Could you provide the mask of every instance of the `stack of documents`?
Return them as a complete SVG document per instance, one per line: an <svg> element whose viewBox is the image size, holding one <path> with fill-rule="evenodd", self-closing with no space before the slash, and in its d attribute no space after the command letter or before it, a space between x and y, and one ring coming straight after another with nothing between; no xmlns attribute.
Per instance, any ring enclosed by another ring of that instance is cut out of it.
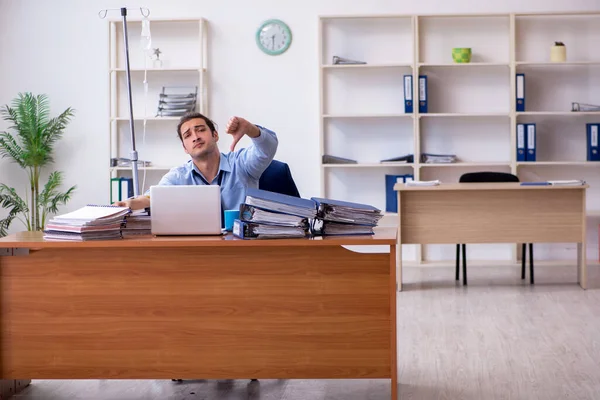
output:
<svg viewBox="0 0 600 400"><path fill-rule="evenodd" d="M249 188L246 193L245 202L240 205L240 217L234 221L233 234L238 237L246 239L256 239L293 238L304 237L308 234L309 224L309 218L313 218L316 214L316 206L315 201L253 188Z"/></svg>
<svg viewBox="0 0 600 400"><path fill-rule="evenodd" d="M315 202L312 200L306 199L253 188L247 188L245 203L262 209L282 213L308 218L314 218L317 212Z"/></svg>
<svg viewBox="0 0 600 400"><path fill-rule="evenodd" d="M88 205L75 211L52 218L46 225L44 232L44 239L51 240L92 240L115 239L121 238L121 226L126 215L132 211L127 207Z"/></svg>
<svg viewBox="0 0 600 400"><path fill-rule="evenodd" d="M286 227L293 227L308 228L308 218L298 216L294 215L275 212L258 208L248 204L243 203L240 207L240 219L243 221L251 222L259 224L271 224Z"/></svg>
<svg viewBox="0 0 600 400"><path fill-rule="evenodd" d="M551 180L553 181L548 181L549 184L553 186L581 186L586 184L587 183L583 180Z"/></svg>
<svg viewBox="0 0 600 400"><path fill-rule="evenodd" d="M332 59L332 63L335 65L359 65L366 64L366 62L365 61L357 60L350 59L334 55Z"/></svg>
<svg viewBox="0 0 600 400"><path fill-rule="evenodd" d="M581 186L587 183L583 180L553 180L551 181L528 182L522 182L520 186Z"/></svg>
<svg viewBox="0 0 600 400"><path fill-rule="evenodd" d="M374 233L373 226L367 225L361 225L336 222L318 219L315 219L311 227L312 233L319 235L371 235Z"/></svg>
<svg viewBox="0 0 600 400"><path fill-rule="evenodd" d="M329 221L353 224L376 226L383 215L379 209L369 205L329 199L312 197L317 205L317 213L318 217L324 220Z"/></svg>
<svg viewBox="0 0 600 400"><path fill-rule="evenodd" d="M146 210L139 210L133 212L126 216L122 224L121 233L123 238L140 236L141 235L151 235L151 217Z"/></svg>
<svg viewBox="0 0 600 400"><path fill-rule="evenodd" d="M312 197L317 205L317 217L313 221L311 228L313 234L330 235L341 235L374 234L373 228L377 226L378 222L383 216L380 210L375 207L366 204Z"/></svg>
<svg viewBox="0 0 600 400"><path fill-rule="evenodd" d="M405 186L435 186L440 185L441 181L440 180L424 181L418 181L410 180L412 181L407 181L405 182Z"/></svg>
<svg viewBox="0 0 600 400"><path fill-rule="evenodd" d="M423 153L421 156L421 162L424 163L430 164L435 163L453 163L457 162L457 158L456 155L448 154L435 154Z"/></svg>
<svg viewBox="0 0 600 400"><path fill-rule="evenodd" d="M282 226L262 223L256 223L244 221L237 219L234 221L233 234L241 238L247 239L251 238L258 239L294 238L302 238L306 236L307 232L305 228L299 227Z"/></svg>

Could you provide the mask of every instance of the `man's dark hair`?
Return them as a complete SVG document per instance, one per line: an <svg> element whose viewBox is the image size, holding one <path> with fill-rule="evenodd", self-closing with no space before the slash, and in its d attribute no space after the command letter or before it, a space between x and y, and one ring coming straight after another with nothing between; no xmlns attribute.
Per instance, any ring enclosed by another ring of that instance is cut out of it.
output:
<svg viewBox="0 0 600 400"><path fill-rule="evenodd" d="M181 117L179 122L177 126L177 130L178 136L182 142L183 141L182 137L181 126L188 121L194 119L199 118L203 119L213 135L216 129L215 127L215 123L207 117L200 113L195 111L193 112L189 112L185 114Z"/></svg>

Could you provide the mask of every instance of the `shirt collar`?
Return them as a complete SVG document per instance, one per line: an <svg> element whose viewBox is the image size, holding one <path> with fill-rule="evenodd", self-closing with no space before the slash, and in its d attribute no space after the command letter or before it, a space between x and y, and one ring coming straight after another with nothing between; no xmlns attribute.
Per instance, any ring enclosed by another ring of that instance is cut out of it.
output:
<svg viewBox="0 0 600 400"><path fill-rule="evenodd" d="M220 156L219 171L217 172L223 171L227 172L231 172L232 170L231 165L229 159L225 154L221 153L220 152ZM191 158L188 162L188 165L191 170L196 172L196 173L200 174L199 170L198 170L193 161Z"/></svg>
<svg viewBox="0 0 600 400"><path fill-rule="evenodd" d="M223 171L230 172L232 171L231 166L229 160L229 159L225 154L221 153L220 156L220 160L219 169Z"/></svg>

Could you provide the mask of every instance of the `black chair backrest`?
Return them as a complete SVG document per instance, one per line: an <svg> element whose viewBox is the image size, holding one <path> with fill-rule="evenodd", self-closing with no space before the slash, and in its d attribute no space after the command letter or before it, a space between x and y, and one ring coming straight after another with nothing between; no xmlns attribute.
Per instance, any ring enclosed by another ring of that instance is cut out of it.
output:
<svg viewBox="0 0 600 400"><path fill-rule="evenodd" d="M291 174L288 164L277 160L273 160L260 177L259 182L259 189L297 197L301 197Z"/></svg>
<svg viewBox="0 0 600 400"><path fill-rule="evenodd" d="M460 177L459 182L464 183L477 183L506 182L519 182L519 178L515 175L509 173L497 172L485 171L483 172L479 172L465 173Z"/></svg>

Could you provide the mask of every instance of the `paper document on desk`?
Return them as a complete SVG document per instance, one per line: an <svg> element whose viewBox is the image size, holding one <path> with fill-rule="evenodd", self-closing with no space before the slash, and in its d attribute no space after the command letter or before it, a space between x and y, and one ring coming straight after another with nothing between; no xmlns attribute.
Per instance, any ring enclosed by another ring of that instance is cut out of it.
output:
<svg viewBox="0 0 600 400"><path fill-rule="evenodd" d="M92 225L105 224L121 220L132 211L127 207L121 207L106 205L87 205L72 212L56 216L50 221L53 223L57 223L79 225Z"/></svg>
<svg viewBox="0 0 600 400"><path fill-rule="evenodd" d="M551 180L553 181L548 181L549 184L553 186L580 186L585 185L586 182L582 180Z"/></svg>
<svg viewBox="0 0 600 400"><path fill-rule="evenodd" d="M405 183L405 186L435 186L440 185L441 181L440 180L424 181L416 181L412 180L414 181L409 181Z"/></svg>

